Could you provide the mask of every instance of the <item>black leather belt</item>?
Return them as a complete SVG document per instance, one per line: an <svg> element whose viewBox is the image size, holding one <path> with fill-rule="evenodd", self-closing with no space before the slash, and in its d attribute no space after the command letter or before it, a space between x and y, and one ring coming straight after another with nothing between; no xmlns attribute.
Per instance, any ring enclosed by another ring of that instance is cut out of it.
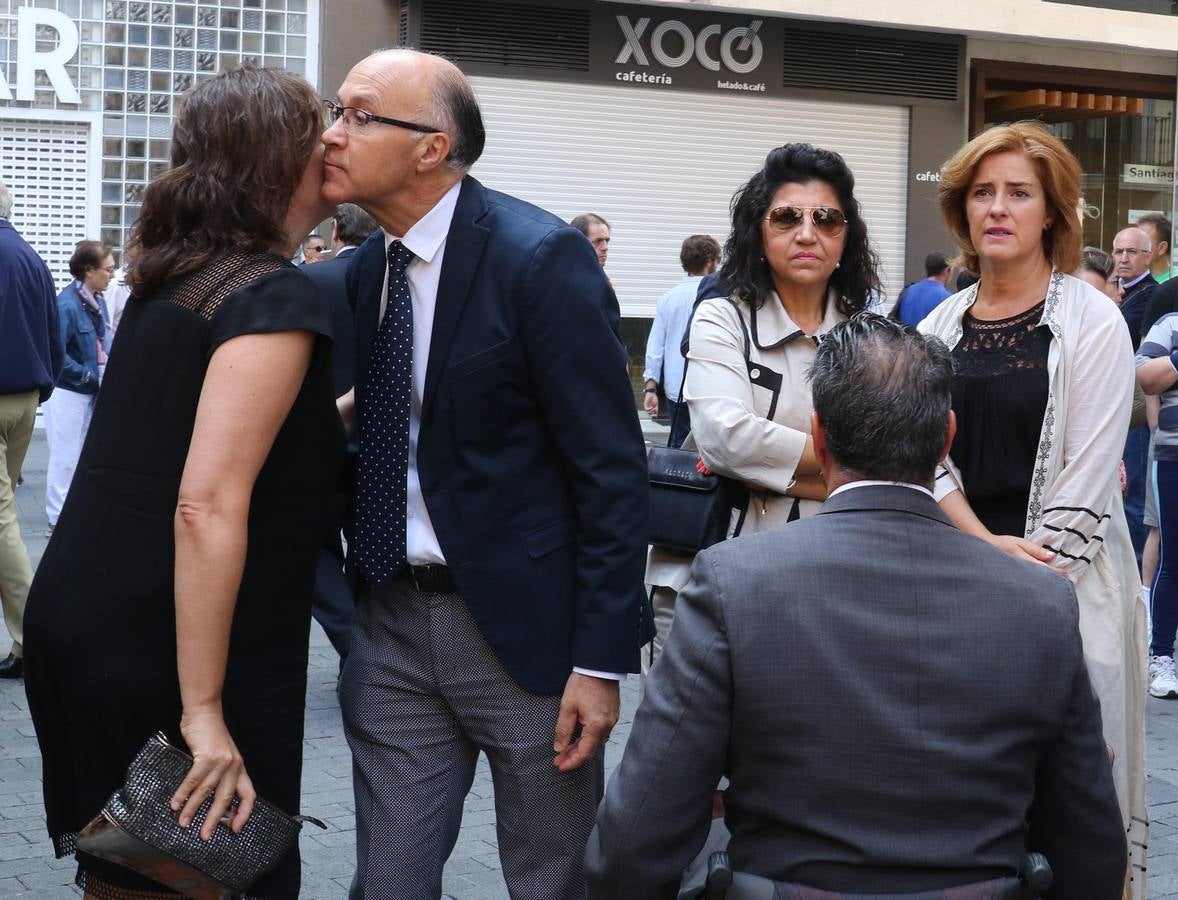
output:
<svg viewBox="0 0 1178 900"><path fill-rule="evenodd" d="M449 572L448 566L433 564L416 566L406 565L402 571L402 576L411 583L420 593L457 593L457 587Z"/></svg>

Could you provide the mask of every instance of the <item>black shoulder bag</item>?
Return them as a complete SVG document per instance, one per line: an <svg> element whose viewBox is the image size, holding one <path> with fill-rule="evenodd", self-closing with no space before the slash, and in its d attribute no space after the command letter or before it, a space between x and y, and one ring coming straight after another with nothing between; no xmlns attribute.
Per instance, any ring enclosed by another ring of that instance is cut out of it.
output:
<svg viewBox="0 0 1178 900"><path fill-rule="evenodd" d="M735 533L739 534L747 511L749 496L748 488L738 480L715 474L702 475L696 467L699 456L697 451L670 447L668 437L668 447L647 447L650 490L651 543L695 553L727 538L734 509L740 512ZM754 384L760 367L750 362L750 339L747 327L738 308L744 339L744 361ZM679 402L686 403L683 393L689 360L685 360ZM678 407L670 425L672 435L679 411Z"/></svg>

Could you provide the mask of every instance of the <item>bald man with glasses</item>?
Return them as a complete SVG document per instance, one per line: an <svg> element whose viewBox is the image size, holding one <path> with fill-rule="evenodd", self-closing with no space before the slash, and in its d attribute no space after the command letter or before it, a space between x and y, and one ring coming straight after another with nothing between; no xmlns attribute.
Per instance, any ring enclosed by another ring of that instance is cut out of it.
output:
<svg viewBox="0 0 1178 900"><path fill-rule="evenodd" d="M1128 326L1134 350L1140 346L1143 330L1147 330L1146 314L1158 284L1150 272L1152 257L1152 243L1149 235L1142 229L1131 226L1119 232L1114 239L1113 254L1115 266L1114 273L1122 290L1121 312ZM1148 424L1129 428L1123 459L1125 465L1127 486L1124 498L1124 507L1137 562L1141 563L1149 530L1144 523L1144 515L1150 432Z"/></svg>
<svg viewBox="0 0 1178 900"><path fill-rule="evenodd" d="M1116 235L1112 253L1115 265L1114 274L1122 291L1121 311L1130 329L1134 350L1139 346L1142 334L1145 313L1157 283L1150 272L1150 265L1152 261L1152 244L1149 234L1142 229L1132 226L1121 231Z"/></svg>
<svg viewBox="0 0 1178 900"><path fill-rule="evenodd" d="M482 118L470 83L454 65L430 54L396 49L375 54L354 67L328 107L323 195L334 203L357 202L382 226L354 255L347 282L356 315L356 389L341 409L360 434L356 526L352 547L359 583L351 645L340 683L341 707L354 762L358 867L351 900L436 900L480 753L488 758L494 782L498 852L513 900L583 899L583 854L604 785L604 744L619 714L619 680L639 669L644 559L649 530L645 452L619 337L617 300L588 241L545 210L485 187L467 174L485 144Z"/></svg>

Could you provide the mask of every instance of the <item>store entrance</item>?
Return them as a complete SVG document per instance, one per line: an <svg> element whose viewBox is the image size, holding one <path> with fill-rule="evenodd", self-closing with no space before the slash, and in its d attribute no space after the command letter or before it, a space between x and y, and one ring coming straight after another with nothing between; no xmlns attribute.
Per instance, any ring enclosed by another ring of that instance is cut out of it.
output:
<svg viewBox="0 0 1178 900"><path fill-rule="evenodd" d="M1082 192L1090 212L1084 231L1085 243L1109 250L1118 231L1150 212L1160 212L1173 221L1175 138L1175 86L1173 80L1162 76L1020 65L988 60L974 60L972 73L971 136L992 125L1024 119L1039 119L1077 155L1083 170Z"/></svg>

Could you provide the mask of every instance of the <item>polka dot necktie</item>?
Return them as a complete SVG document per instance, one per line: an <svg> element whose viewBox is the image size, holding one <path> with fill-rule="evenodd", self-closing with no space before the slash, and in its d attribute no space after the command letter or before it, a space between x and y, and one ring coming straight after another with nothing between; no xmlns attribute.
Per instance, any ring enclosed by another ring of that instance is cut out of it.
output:
<svg viewBox="0 0 1178 900"><path fill-rule="evenodd" d="M406 562L406 512L412 378L412 303L405 269L416 256L399 241L393 241L388 248L388 284L386 308L377 333L370 363L364 400L359 417L359 464L356 506L356 563L360 573L377 585L390 579Z"/></svg>

